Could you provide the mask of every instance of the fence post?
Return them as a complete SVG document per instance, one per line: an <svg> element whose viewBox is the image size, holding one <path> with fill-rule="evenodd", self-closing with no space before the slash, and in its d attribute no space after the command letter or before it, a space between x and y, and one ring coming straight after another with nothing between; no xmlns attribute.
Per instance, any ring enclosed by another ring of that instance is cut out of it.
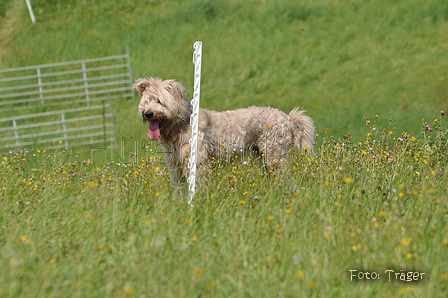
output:
<svg viewBox="0 0 448 298"><path fill-rule="evenodd" d="M193 109L190 121L190 124L192 128L192 135L190 141L190 159L188 165L190 170L190 174L188 179L189 185L189 195L188 204L193 207L192 203L195 193L196 176L197 164L198 136L198 124L200 101L200 94L201 72L202 48L202 42L198 41L194 43L193 62L195 66L194 73L194 92L192 102Z"/></svg>
<svg viewBox="0 0 448 298"><path fill-rule="evenodd" d="M129 83L130 89L133 84L132 70L130 56L130 50L128 44L126 47L126 57L127 61L126 63L129 76ZM135 92L132 91L132 97L134 100L135 94Z"/></svg>
<svg viewBox="0 0 448 298"><path fill-rule="evenodd" d="M32 23L36 23L36 20L33 10L30 0L26 0L26 3L29 11L30 17L32 21Z"/></svg>
<svg viewBox="0 0 448 298"><path fill-rule="evenodd" d="M113 113L112 103L109 95L108 100L108 106L111 116L110 118L112 125L113 136L111 141L113 145L112 144L112 148L116 148L115 147L117 143L117 139L116 136L115 123Z"/></svg>
<svg viewBox="0 0 448 298"><path fill-rule="evenodd" d="M88 85L87 72L85 62L82 62L82 66L83 76L84 83L87 105L90 106L89 88Z"/></svg>
<svg viewBox="0 0 448 298"><path fill-rule="evenodd" d="M105 100L102 100L102 113L103 119L102 117L103 123L103 137L104 141L103 144L104 148L107 148L107 136L106 119L106 115L105 117L106 111Z"/></svg>
<svg viewBox="0 0 448 298"><path fill-rule="evenodd" d="M17 123L15 119L11 121L13 122L14 134L16 142L16 146L19 146L19 136L18 134Z"/></svg>
<svg viewBox="0 0 448 298"><path fill-rule="evenodd" d="M37 72L38 80L39 92L42 105L43 103L44 105L44 96L42 82L41 70L40 68L36 68Z"/></svg>
<svg viewBox="0 0 448 298"><path fill-rule="evenodd" d="M63 113L61 113L61 117L63 130L64 136L65 145L68 146L68 142L67 133L66 123L65 114Z"/></svg>

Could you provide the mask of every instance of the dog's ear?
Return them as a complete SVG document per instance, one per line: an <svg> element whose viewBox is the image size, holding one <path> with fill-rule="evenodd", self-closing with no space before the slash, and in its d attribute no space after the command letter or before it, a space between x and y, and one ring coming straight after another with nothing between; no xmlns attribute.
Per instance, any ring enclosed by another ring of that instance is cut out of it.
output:
<svg viewBox="0 0 448 298"><path fill-rule="evenodd" d="M133 90L137 90L140 94L141 96L144 90L145 91L148 86L149 86L150 82L148 79L143 78L139 78L134 82L133 87L132 85Z"/></svg>
<svg viewBox="0 0 448 298"><path fill-rule="evenodd" d="M166 90L169 92L174 96L178 98L184 98L187 92L186 86L183 84L174 80L168 80L166 81L167 83Z"/></svg>

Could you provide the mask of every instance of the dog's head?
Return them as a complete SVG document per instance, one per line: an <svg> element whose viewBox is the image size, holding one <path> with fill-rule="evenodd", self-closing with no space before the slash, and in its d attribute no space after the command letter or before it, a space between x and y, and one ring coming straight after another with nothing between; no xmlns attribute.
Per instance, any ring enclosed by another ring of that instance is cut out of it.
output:
<svg viewBox="0 0 448 298"><path fill-rule="evenodd" d="M143 121L149 123L149 127L148 136L153 140L157 140L160 135L160 130L164 128L189 118L191 114L191 106L189 101L185 99L185 96L187 91L184 85L174 80L162 80L158 78L139 78L133 85L133 89L138 90L141 96L140 102L138 108L139 112L143 119Z"/></svg>

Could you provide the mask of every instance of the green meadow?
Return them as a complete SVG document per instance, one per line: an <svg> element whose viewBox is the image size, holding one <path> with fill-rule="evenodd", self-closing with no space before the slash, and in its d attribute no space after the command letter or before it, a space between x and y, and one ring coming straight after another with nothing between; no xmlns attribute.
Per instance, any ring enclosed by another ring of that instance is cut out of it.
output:
<svg viewBox="0 0 448 298"><path fill-rule="evenodd" d="M279 108L287 112L297 105L306 109L315 120L319 132L329 128L331 135L340 136L349 133L357 138L363 135L363 116L380 115L380 127L387 127L391 115L398 130L416 134L420 132L422 118L432 120L434 114L448 106L448 68L446 56L448 49L448 5L441 0L419 1L317 1L208 1L204 0L186 1L66 1L32 0L37 23L32 25L24 1L9 1L14 8L13 2L21 2L21 20L5 44L10 55L1 57L1 66L5 68L122 54L127 44L130 48L134 78L148 76L175 79L187 85L191 98L193 83L192 44L200 39L203 43L202 107L223 110L258 105L267 105ZM146 131L139 125L120 125L130 120L140 123L136 110L137 102L126 100L114 104L119 135L135 134L143 138Z"/></svg>
<svg viewBox="0 0 448 298"><path fill-rule="evenodd" d="M0 1L0 68L8 68L122 54L129 45L134 79L151 76L177 80L186 84L191 99L193 83L192 44L199 39L203 42L201 106L219 111L253 105L272 106L288 112L296 106L306 109L317 125L316 148L311 154L293 150L283 172L268 172L257 162L215 162L211 182L199 186L193 207L172 197L172 186L162 157L147 139L146 130L137 112L138 97L113 101L117 137L124 141L115 148L95 156L79 147L48 151L43 148L20 148L0 153L0 297L428 297L448 297L448 154L448 129L443 111L448 112L448 4L438 0L360 1L290 1L233 1L186 0L182 1L81 1L31 0L37 22L32 25L24 0Z"/></svg>

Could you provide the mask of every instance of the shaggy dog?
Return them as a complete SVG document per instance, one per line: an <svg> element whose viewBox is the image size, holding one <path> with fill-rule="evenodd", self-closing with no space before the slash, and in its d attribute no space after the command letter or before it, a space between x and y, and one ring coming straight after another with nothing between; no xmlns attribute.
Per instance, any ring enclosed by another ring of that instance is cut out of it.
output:
<svg viewBox="0 0 448 298"><path fill-rule="evenodd" d="M314 143L314 127L312 119L297 108L293 109L288 115L277 109L269 107L259 107L253 106L248 108L218 112L201 108L199 113L197 166L199 172L204 170L207 159L221 159L233 156L243 156L246 151L250 151L252 158L261 157L267 168L279 167L287 161L289 148L294 145L305 150L312 150ZM185 98L186 88L183 84L172 80L163 80L156 78L141 78L135 81L133 88L139 91L141 98L138 108L140 114L149 127L147 136L152 140L160 140L163 148L171 179L177 190L188 176L189 141L191 134L190 117L193 110L190 101Z"/></svg>

